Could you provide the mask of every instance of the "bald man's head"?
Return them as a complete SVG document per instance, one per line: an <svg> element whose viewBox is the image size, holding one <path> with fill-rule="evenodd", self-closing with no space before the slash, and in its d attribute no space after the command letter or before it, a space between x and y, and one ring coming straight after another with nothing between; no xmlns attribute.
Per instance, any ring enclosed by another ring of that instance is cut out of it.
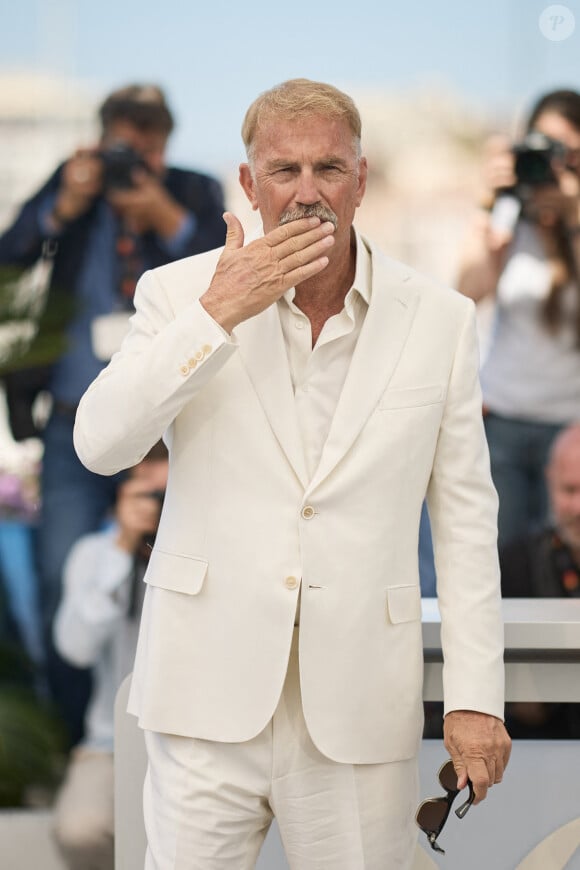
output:
<svg viewBox="0 0 580 870"><path fill-rule="evenodd" d="M553 443L546 472L551 505L557 529L565 543L580 554L580 423L575 423L561 432Z"/></svg>

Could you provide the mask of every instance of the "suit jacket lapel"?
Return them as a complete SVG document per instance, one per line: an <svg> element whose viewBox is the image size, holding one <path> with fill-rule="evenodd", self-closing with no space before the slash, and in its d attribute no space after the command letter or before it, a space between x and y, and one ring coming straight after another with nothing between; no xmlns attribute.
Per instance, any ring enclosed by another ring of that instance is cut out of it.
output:
<svg viewBox="0 0 580 870"><path fill-rule="evenodd" d="M275 304L260 314L238 325L234 331L239 341L239 352L247 372L259 398L271 427L287 458L303 487L307 486L307 476L303 450L295 408L294 393L283 335L277 308Z"/></svg>
<svg viewBox="0 0 580 870"><path fill-rule="evenodd" d="M308 487L309 493L330 473L352 445L391 379L406 342L418 303L418 292L410 286L411 270L387 258L365 240L363 240L372 251L372 287L371 300L339 400L319 465Z"/></svg>

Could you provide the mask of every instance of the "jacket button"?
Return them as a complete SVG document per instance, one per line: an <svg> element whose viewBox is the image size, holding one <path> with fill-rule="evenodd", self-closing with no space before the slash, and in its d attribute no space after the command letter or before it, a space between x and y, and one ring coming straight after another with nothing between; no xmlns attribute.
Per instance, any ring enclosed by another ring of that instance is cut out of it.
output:
<svg viewBox="0 0 580 870"><path fill-rule="evenodd" d="M189 369L191 369L195 368L197 364L197 360L193 358L192 358L188 360L188 365Z"/></svg>
<svg viewBox="0 0 580 870"><path fill-rule="evenodd" d="M296 589L299 584L299 582L297 578L293 576L289 576L285 579L284 583L287 589L292 590Z"/></svg>
<svg viewBox="0 0 580 870"><path fill-rule="evenodd" d="M186 375L189 373L190 369L189 365L184 365L180 367L180 371L182 375Z"/></svg>
<svg viewBox="0 0 580 870"><path fill-rule="evenodd" d="M204 354L202 350L198 350L194 355L195 359L198 361L202 360L204 356Z"/></svg>
<svg viewBox="0 0 580 870"><path fill-rule="evenodd" d="M206 355L210 354L212 351L212 346L208 344L204 344L202 348L203 353Z"/></svg>
<svg viewBox="0 0 580 870"><path fill-rule="evenodd" d="M313 518L315 514L315 509L311 506L308 505L303 508L301 512L301 516L305 519L309 519Z"/></svg>

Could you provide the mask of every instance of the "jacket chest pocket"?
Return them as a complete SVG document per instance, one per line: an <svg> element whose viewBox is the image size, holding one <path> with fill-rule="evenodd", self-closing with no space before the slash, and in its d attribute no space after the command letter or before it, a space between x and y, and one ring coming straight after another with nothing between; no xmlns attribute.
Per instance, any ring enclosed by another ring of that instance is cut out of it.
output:
<svg viewBox="0 0 580 870"><path fill-rule="evenodd" d="M445 387L441 384L434 384L425 386L407 389L399 389L387 390L381 397L378 404L378 410L391 410L418 407L439 404L445 399Z"/></svg>

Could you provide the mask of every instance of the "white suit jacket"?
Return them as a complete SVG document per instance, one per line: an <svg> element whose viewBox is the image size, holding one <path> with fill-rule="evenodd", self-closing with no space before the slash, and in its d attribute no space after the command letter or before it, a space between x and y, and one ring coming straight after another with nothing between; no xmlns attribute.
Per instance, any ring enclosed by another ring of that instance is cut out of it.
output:
<svg viewBox="0 0 580 870"><path fill-rule="evenodd" d="M427 491L434 539L444 654L445 709L472 709L503 716L503 640L496 545L497 496L491 482L481 414L474 307L470 301L391 260L364 240L372 256L372 298L318 467L311 481L306 477L287 358L276 305L235 328L236 344L229 344L196 300L208 288L220 250L179 261L143 275L136 294L136 311L123 347L84 395L76 417L75 442L80 459L93 471L108 475L137 462L163 434L170 450L170 474L162 518L146 577L147 588L129 706L147 729L228 742L249 740L264 728L276 708L286 672L300 581L300 670L304 715L313 740L323 754L342 763L374 763L411 757L417 750L422 728L422 647L417 545L421 505Z"/></svg>

